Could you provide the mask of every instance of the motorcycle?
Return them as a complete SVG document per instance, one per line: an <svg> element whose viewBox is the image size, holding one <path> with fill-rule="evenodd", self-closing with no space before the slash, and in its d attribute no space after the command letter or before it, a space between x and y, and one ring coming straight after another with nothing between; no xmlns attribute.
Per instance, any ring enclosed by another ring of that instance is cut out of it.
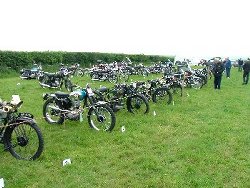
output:
<svg viewBox="0 0 250 188"><path fill-rule="evenodd" d="M92 69L90 72L90 74L91 80L104 81L108 80L111 83L117 83L118 79L118 77L116 73L112 69L108 68L109 69Z"/></svg>
<svg viewBox="0 0 250 188"><path fill-rule="evenodd" d="M39 83L44 89L44 87L53 88L58 88L62 89L63 84L64 84L67 91L72 91L72 86L73 86L71 81L69 77L70 75L70 71L69 73L68 69L61 68L59 72L55 73L41 72L39 76L38 77Z"/></svg>
<svg viewBox="0 0 250 188"><path fill-rule="evenodd" d="M146 82L135 82L137 91L138 92L142 94L146 97L148 101L152 99L152 100L154 103L161 102L165 102L170 105L173 99L172 92L171 94L170 89L168 85L164 79L156 79L154 80L149 80Z"/></svg>
<svg viewBox="0 0 250 188"><path fill-rule="evenodd" d="M40 65L34 64L32 68L30 69L21 69L20 72L21 76L19 77L22 79L36 79L41 71L42 71L42 66Z"/></svg>
<svg viewBox="0 0 250 188"><path fill-rule="evenodd" d="M32 114L28 113L18 113L17 111L21 106L23 102L18 95L13 95L11 102L0 102L0 143L4 145L4 150L9 151L15 158L19 159L30 160L34 160L38 158L42 154L43 150L44 143L42 134Z"/></svg>
<svg viewBox="0 0 250 188"><path fill-rule="evenodd" d="M141 94L136 91L136 87L134 83L130 84L116 84L113 88L109 89L104 86L94 91L96 95L97 100L102 100L107 102L114 112L116 112L124 108L125 104L127 108L127 109L130 113L139 114L145 114L149 112L149 105L148 101L145 96Z"/></svg>
<svg viewBox="0 0 250 188"><path fill-rule="evenodd" d="M80 76L80 77L84 76L85 70L82 68L80 68L80 64L77 63L70 66L67 65L66 67L65 65L61 63L61 69L67 69L70 73L72 76Z"/></svg>
<svg viewBox="0 0 250 188"><path fill-rule="evenodd" d="M115 115L111 108L107 106L106 102L101 101L97 101L94 96L94 94L90 86L87 84L86 88L82 89L78 89L70 93L56 92L52 94L46 94L42 97L45 101L43 108L43 115L46 121L51 124L61 124L67 119L75 121L79 121L82 122L83 118L82 116L84 111L84 108L88 108L88 112L87 116L88 122L90 127L96 130L112 131L115 125L116 120ZM83 104L81 107L81 102Z"/></svg>

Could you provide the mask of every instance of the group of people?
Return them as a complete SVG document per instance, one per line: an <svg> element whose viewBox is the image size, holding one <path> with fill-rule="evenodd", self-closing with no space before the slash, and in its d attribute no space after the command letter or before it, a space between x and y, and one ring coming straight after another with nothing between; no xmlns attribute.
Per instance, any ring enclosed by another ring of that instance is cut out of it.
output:
<svg viewBox="0 0 250 188"><path fill-rule="evenodd" d="M211 72L213 73L214 77L214 89L219 89L221 88L221 84L222 74L225 69L226 75L226 76L229 80L230 76L230 75L232 64L229 58L227 58L223 61L220 60L215 58L212 67ZM243 83L241 84L245 85L248 84L249 79L250 65L250 59L249 59L244 62L242 61L244 60L239 59L238 62L238 66L242 65L241 66L238 70L241 71L243 68Z"/></svg>

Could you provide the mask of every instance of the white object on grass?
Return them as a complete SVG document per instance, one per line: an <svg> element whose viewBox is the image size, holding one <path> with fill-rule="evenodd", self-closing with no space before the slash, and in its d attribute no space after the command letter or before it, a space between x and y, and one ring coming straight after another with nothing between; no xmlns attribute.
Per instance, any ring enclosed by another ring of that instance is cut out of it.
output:
<svg viewBox="0 0 250 188"><path fill-rule="evenodd" d="M175 105L174 101L173 100L173 105Z"/></svg>
<svg viewBox="0 0 250 188"><path fill-rule="evenodd" d="M125 126L122 126L121 128L121 132L125 132L126 128L125 130Z"/></svg>
<svg viewBox="0 0 250 188"><path fill-rule="evenodd" d="M190 96L187 92L187 97L189 97Z"/></svg>
<svg viewBox="0 0 250 188"><path fill-rule="evenodd" d="M154 110L153 115L156 116L156 112Z"/></svg>
<svg viewBox="0 0 250 188"><path fill-rule="evenodd" d="M63 166L71 164L71 160L70 159L67 159L63 160Z"/></svg>
<svg viewBox="0 0 250 188"><path fill-rule="evenodd" d="M12 105L16 105L20 103L21 99L20 101L20 96L18 95L12 95L11 105L12 103Z"/></svg>
<svg viewBox="0 0 250 188"><path fill-rule="evenodd" d="M17 83L17 85L20 85L20 83Z"/></svg>
<svg viewBox="0 0 250 188"><path fill-rule="evenodd" d="M0 188L4 188L4 179L2 178L0 178Z"/></svg>
<svg viewBox="0 0 250 188"><path fill-rule="evenodd" d="M83 117L81 111L80 113L80 122L84 121L83 120Z"/></svg>

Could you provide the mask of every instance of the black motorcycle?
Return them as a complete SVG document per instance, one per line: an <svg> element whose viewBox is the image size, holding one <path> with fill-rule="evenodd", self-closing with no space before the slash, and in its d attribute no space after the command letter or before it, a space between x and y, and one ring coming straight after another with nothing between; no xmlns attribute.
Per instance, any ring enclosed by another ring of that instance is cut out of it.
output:
<svg viewBox="0 0 250 188"><path fill-rule="evenodd" d="M136 86L137 92L141 93L142 94L146 97L148 101L152 99L152 100L154 103L161 102L169 104L173 101L173 97L171 92L169 86L164 79L157 79L153 80L149 80L146 82L136 82Z"/></svg>
<svg viewBox="0 0 250 188"><path fill-rule="evenodd" d="M42 134L35 121L32 114L28 113L18 113L17 110L23 102L19 101L15 102L12 98L12 102L0 102L0 143L4 144L5 150L10 152L15 158L19 159L30 160L34 160L38 158L42 154L43 150L44 143Z"/></svg>
<svg viewBox="0 0 250 188"><path fill-rule="evenodd" d="M78 89L74 91L69 94L68 93L58 92L51 94L45 94L43 98L45 102L43 106L43 115L46 121L51 124L62 124L66 118L67 119L77 121L82 121L83 117L82 118L84 108L88 108L88 113L87 117L90 127L96 130L112 131L115 125L116 118L114 113L111 108L107 106L106 102L100 101L96 101L92 90L89 85L84 89Z"/></svg>
<svg viewBox="0 0 250 188"><path fill-rule="evenodd" d="M102 87L94 91L96 95L97 100L100 100L108 102L108 103L112 109L116 112L121 109L126 105L128 111L135 114L145 114L149 112L149 105L148 101L145 96L137 92L135 85L133 83L131 84L116 84L113 88L109 89L105 87Z"/></svg>
<svg viewBox="0 0 250 188"><path fill-rule="evenodd" d="M63 84L64 84L67 91L72 91L72 87L73 87L72 83L70 79L70 72L67 70L69 69L61 68L59 72L53 73L44 72L40 73L39 78L38 76L39 83L44 89L45 87L52 88L58 88L62 89Z"/></svg>
<svg viewBox="0 0 250 188"><path fill-rule="evenodd" d="M103 81L109 81L111 83L117 83L118 81L118 77L116 73L116 72L109 68L105 69L95 69L95 68L90 71L90 76L92 80Z"/></svg>
<svg viewBox="0 0 250 188"><path fill-rule="evenodd" d="M20 72L21 76L19 77L22 79L34 79L38 78L38 76L42 70L42 66L40 65L34 64L32 68L30 69L21 69Z"/></svg>

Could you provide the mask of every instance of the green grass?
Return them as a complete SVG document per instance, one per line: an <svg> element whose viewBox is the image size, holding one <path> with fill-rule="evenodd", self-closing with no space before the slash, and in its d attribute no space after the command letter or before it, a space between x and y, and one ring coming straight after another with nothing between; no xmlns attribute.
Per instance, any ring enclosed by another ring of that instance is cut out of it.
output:
<svg viewBox="0 0 250 188"><path fill-rule="evenodd" d="M136 116L124 110L117 113L117 123L112 133L97 132L89 128L85 115L83 123L71 121L67 121L62 125L50 125L42 119L42 94L46 92L52 92L55 90L42 89L36 80L21 80L16 77L12 78L0 79L0 97L6 100L10 99L12 94L19 94L24 103L20 111L25 111L33 113L42 131L45 142L45 149L41 157L35 161L21 161L14 158L7 152L0 151L0 177L4 178L6 187L250 187L250 132L249 119L250 85L242 85L242 74L233 69L231 79L222 78L222 89L216 92L213 88L213 80L209 80L208 84L200 90L186 89L183 97L174 97L174 105L156 104L150 103L150 112L146 115ZM88 82L95 87L102 85L111 85L105 82L92 82L87 77L81 78L72 78L72 80L83 86ZM62 167L62 161L69 157L73 164ZM120 129L124 125L126 130L123 134ZM144 78L133 76L133 80ZM153 111L157 113L153 117Z"/></svg>

